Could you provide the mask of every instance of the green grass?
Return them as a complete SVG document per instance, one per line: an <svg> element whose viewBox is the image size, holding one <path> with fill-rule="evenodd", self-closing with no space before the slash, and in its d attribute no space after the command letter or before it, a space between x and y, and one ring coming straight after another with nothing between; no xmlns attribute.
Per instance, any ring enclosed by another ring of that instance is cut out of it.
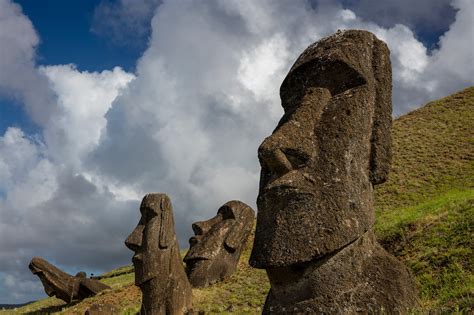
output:
<svg viewBox="0 0 474 315"><path fill-rule="evenodd" d="M127 265L108 272L102 274L98 277L95 278L100 279L108 279L112 278L125 274L133 272L133 266L131 265Z"/></svg>
<svg viewBox="0 0 474 315"><path fill-rule="evenodd" d="M473 241L474 213L474 190L467 190L463 191L453 190L439 197L415 206L398 209L380 215L376 227L376 233L383 246L410 267L418 282L422 306L423 310L437 310L449 312L460 311L466 311L473 307L474 279L472 272L474 265Z"/></svg>
<svg viewBox="0 0 474 315"><path fill-rule="evenodd" d="M392 253L405 263L413 272L419 285L420 299L423 311L452 313L458 311L464 314L474 309L473 249L474 173L474 86L448 97L433 102L394 121L392 133L393 143L393 154L392 169L387 182L376 189L377 220L376 231L379 241Z"/></svg>
<svg viewBox="0 0 474 315"><path fill-rule="evenodd" d="M66 314L84 314L88 307L96 303L108 303L119 306L123 310L121 314L135 314L139 309L140 300L141 296L138 288L133 285L134 281L133 266L125 266L103 274L100 281L110 286L111 290L105 291L94 297L83 300L80 303L74 302L68 305L63 301L54 297L51 297L40 300L16 310L0 311L0 314L47 314L51 313Z"/></svg>
<svg viewBox="0 0 474 315"><path fill-rule="evenodd" d="M376 188L376 204L378 209L382 211L391 211L405 207L417 205L454 189L462 190L474 188L474 86L440 100L431 102L421 108L401 117L394 121L392 132L392 144L393 156L389 180L384 184Z"/></svg>
<svg viewBox="0 0 474 315"><path fill-rule="evenodd" d="M474 200L474 188L467 190L451 190L442 195L419 204L415 206L408 207L404 207L383 212L379 210L377 214L377 220L375 228L376 233L379 239L391 239L404 238L406 233L410 233L414 227L413 224L423 222L427 222L438 219L441 214L456 209L459 204L464 204ZM429 223L425 225L429 228Z"/></svg>
<svg viewBox="0 0 474 315"><path fill-rule="evenodd" d="M421 108L395 120L393 126L393 160L389 181L377 187L375 194L377 214L376 233L379 240L385 248L409 266L418 283L421 303L420 313L450 313L468 314L474 309L473 247L474 205L474 86L446 98L432 102ZM250 239L240 261L238 271L227 280L203 289L193 289L193 305L195 310L202 310L209 314L259 314L270 286L264 271L251 268L247 263L252 241ZM141 293L133 284L134 278L131 266L125 266L103 274L101 281L111 286L112 290L69 306L54 298L47 298L21 308L16 311L0 311L0 314L34 313L57 312L63 314L83 314L87 307L97 302L110 303L119 306L123 314L135 314L139 309Z"/></svg>

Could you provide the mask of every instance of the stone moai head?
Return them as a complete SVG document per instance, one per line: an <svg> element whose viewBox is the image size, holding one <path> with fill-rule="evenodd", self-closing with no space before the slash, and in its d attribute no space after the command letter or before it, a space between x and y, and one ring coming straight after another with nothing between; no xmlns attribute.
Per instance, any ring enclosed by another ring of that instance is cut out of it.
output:
<svg viewBox="0 0 474 315"><path fill-rule="evenodd" d="M35 275L39 277L43 285L45 291L48 296L54 296L68 303L74 300L81 300L93 296L102 291L111 288L97 280L86 278L85 272L78 272L75 277L61 270L44 259L40 257L33 257L29 265L29 270Z"/></svg>
<svg viewBox="0 0 474 315"><path fill-rule="evenodd" d="M285 112L272 135L265 139L259 148L258 155L261 167L256 234L250 264L258 268L280 267L312 260L332 252L353 241L370 228L374 224L373 186L385 181L389 170L390 155L391 101L391 67L387 45L365 30L339 32L308 47L298 58L280 87L281 102Z"/></svg>
<svg viewBox="0 0 474 315"><path fill-rule="evenodd" d="M179 247L175 233L172 204L167 194L151 193L146 195L143 199L140 206L141 217L137 226L128 237L125 242L126 246L135 253L132 259L135 270L135 283L142 290L142 303L140 314L186 314L191 308L192 293L190 284L186 276L180 255Z"/></svg>
<svg viewBox="0 0 474 315"><path fill-rule="evenodd" d="M222 280L232 274L236 269L243 248L253 227L255 215L253 209L244 203L239 201L230 201L219 208L216 216L206 221L197 222L193 223L192 227L195 234L190 240L190 248L184 259L187 266L186 269L189 280L194 287L202 287L214 282Z"/></svg>
<svg viewBox="0 0 474 315"><path fill-rule="evenodd" d="M132 260L135 270L135 284L139 286L153 278L160 277L167 279L170 267L172 247L177 244L174 228L174 222L171 202L168 196L164 194L147 194L143 199L140 206L141 217L137 226L128 237L125 242L126 246L135 253Z"/></svg>

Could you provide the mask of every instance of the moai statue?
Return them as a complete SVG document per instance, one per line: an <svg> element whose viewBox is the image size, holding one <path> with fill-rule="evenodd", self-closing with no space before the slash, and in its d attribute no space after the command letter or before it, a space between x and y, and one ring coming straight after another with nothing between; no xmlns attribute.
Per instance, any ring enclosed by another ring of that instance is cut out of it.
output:
<svg viewBox="0 0 474 315"><path fill-rule="evenodd" d="M373 187L387 180L391 156L390 146L391 112L391 65L387 45L368 31L349 30L337 33L309 46L298 58L283 82L279 92L285 113L271 136L264 140L258 152L261 169L256 233L250 263L253 267L266 269L271 285L264 307L264 313L354 313L405 312L417 304L415 284L407 268L382 248L374 238L373 227L375 216L373 201Z"/></svg>
<svg viewBox="0 0 474 315"><path fill-rule="evenodd" d="M140 205L141 218L137 226L125 241L125 245L136 254L131 258L135 269L135 284L142 290L142 303L140 313L149 315L162 314L185 314L191 309L192 299L192 290L184 269L180 254L179 246L176 238L171 201L167 195L163 194L152 193L145 196Z"/></svg>
<svg viewBox="0 0 474 315"><path fill-rule="evenodd" d="M86 274L84 272L80 272L73 276L61 270L40 257L33 257L29 265L29 268L33 274L37 275L40 279L48 296L54 296L68 303L72 302L74 300L81 300L93 296L102 291L111 288L97 280L86 278Z"/></svg>
<svg viewBox="0 0 474 315"><path fill-rule="evenodd" d="M190 248L184 259L187 266L186 271L189 279L193 287L203 287L215 282L223 280L233 274L237 268L238 261L254 224L255 214L252 208L242 202L234 200L228 202L219 208L216 216L206 221L196 222L191 225L195 234L189 241Z"/></svg>

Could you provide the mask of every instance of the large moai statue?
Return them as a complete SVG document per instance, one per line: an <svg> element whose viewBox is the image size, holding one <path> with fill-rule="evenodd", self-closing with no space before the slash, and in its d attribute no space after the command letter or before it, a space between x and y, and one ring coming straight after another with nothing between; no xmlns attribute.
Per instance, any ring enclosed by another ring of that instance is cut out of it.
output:
<svg viewBox="0 0 474 315"><path fill-rule="evenodd" d="M382 313L403 313L417 304L415 283L406 267L382 248L374 238L373 227L375 219L373 196L373 187L387 180L391 155L390 147L391 111L391 67L387 45L369 32L350 30L337 33L309 46L298 58L282 84L280 93L284 114L272 135L261 144L258 154L261 166L256 233L250 263L253 267L266 269L271 285L264 307L264 313Z"/></svg>
<svg viewBox="0 0 474 315"><path fill-rule="evenodd" d="M43 285L45 291L48 296L54 296L68 303L72 302L74 300L82 300L95 295L104 290L110 289L110 287L97 280L86 278L86 274L83 272L79 272L74 276L71 275L61 270L44 259L40 257L33 257L29 265L30 272L39 277Z"/></svg>
<svg viewBox="0 0 474 315"><path fill-rule="evenodd" d="M132 259L135 270L135 284L142 290L142 303L140 313L149 315L162 314L185 314L191 309L192 299L192 290L184 269L180 254L179 246L176 238L171 201L167 195L153 193L145 195L140 206L141 217L137 226L125 241L126 246L135 253Z"/></svg>
<svg viewBox="0 0 474 315"><path fill-rule="evenodd" d="M240 256L249 236L254 224L255 217L255 213L251 207L240 201L233 200L226 203L218 209L217 215L206 221L195 222L192 226L195 235L189 239L190 248L184 259L187 266L186 271L189 279L193 287L204 287L212 283L223 280L231 275L236 271Z"/></svg>

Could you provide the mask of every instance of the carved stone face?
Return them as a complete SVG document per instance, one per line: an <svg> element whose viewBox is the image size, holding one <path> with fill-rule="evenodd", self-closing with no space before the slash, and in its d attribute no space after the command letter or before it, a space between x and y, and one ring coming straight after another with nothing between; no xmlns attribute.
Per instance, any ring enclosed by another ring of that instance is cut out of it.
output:
<svg viewBox="0 0 474 315"><path fill-rule="evenodd" d="M143 199L140 207L141 217L137 226L125 241L125 245L131 250L135 252L132 261L135 268L135 284L139 286L144 283L160 275L167 275L171 258L170 253L170 245L175 242L174 226L171 202L169 198L164 194L148 194Z"/></svg>
<svg viewBox="0 0 474 315"><path fill-rule="evenodd" d="M43 285L45 291L48 296L57 296L58 292L63 291L67 291L68 287L63 284L65 278L69 280L71 276L63 272L43 259L39 257L34 257L29 264L29 268L31 272L35 275L39 277Z"/></svg>
<svg viewBox="0 0 474 315"><path fill-rule="evenodd" d="M190 248L184 259L187 266L187 271L188 277L192 285L196 287L201 287L213 282L221 280L233 273L235 270L242 250L253 226L254 218L254 212L249 206L242 202L238 201L230 201L219 208L216 216L206 221L197 222L192 225L193 230L195 234L190 240Z"/></svg>
<svg viewBox="0 0 474 315"><path fill-rule="evenodd" d="M40 257L33 257L29 265L29 268L33 274L39 277L44 287L45 292L49 296L54 296L68 303L76 299L80 300L94 295L99 292L111 288L97 280L91 279L87 279L84 272L79 272L75 277L61 270Z"/></svg>
<svg viewBox="0 0 474 315"><path fill-rule="evenodd" d="M280 267L312 260L338 249L354 240L370 228L374 222L372 186L385 180L388 167L386 148L389 144L390 110L390 63L387 55L380 56L374 53L380 44L368 33L348 33L341 37L341 45L334 45L334 37L328 42L323 41L309 47L298 59L280 88L281 99L285 112L273 134L263 141L258 152L261 170L256 237L250 261L252 266L260 268ZM386 108L382 115L374 115L380 106ZM377 71L384 74L376 81ZM379 98L379 94L385 94L382 102ZM381 145L384 152L379 154Z"/></svg>
<svg viewBox="0 0 474 315"><path fill-rule="evenodd" d="M142 294L142 302L140 314L187 314L192 304L192 291L183 266L175 233L171 201L166 194L152 193L144 197L140 206L141 217L137 226L125 241L125 245L135 253L132 259L135 269L135 284L140 287Z"/></svg>

